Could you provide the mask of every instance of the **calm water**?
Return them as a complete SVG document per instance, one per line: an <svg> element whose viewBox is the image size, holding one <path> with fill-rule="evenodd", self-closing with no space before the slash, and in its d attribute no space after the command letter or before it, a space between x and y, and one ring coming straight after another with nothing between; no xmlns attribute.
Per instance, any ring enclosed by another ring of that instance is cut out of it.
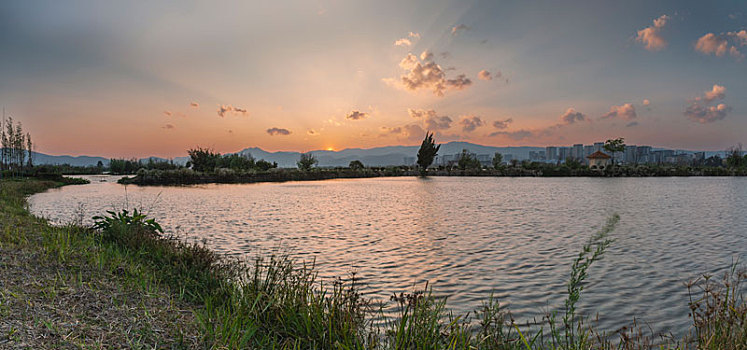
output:
<svg viewBox="0 0 747 350"><path fill-rule="evenodd" d="M688 329L687 293L683 283L701 273L720 273L736 259L747 260L747 178L444 178L386 178L233 185L207 185L184 187L144 187L116 185L110 177L94 177L91 185L65 187L30 197L31 211L60 224L90 217L110 208L143 207L169 231L193 238L206 238L213 248L230 255L252 256L282 250L306 260L315 259L322 277L349 276L354 270L363 281L368 295L385 301L394 292L411 291L428 280L438 294L449 295L449 305L457 312L473 311L491 292L510 307L518 321L561 307L570 264L585 240L615 212L622 220L612 235L615 241L604 258L593 266L581 302L582 311L589 315L599 314L601 328L612 332L636 318L651 323L654 331L680 334Z"/></svg>

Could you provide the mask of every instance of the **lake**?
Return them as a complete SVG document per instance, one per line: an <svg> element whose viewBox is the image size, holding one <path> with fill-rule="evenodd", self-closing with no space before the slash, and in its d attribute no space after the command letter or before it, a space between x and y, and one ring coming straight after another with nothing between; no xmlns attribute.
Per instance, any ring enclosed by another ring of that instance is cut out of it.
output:
<svg viewBox="0 0 747 350"><path fill-rule="evenodd" d="M112 209L142 208L159 222L167 232L193 239L206 239L210 247L227 255L247 257L285 251L304 261L315 261L322 278L347 277L354 271L364 284L366 296L386 301L394 292L409 292L429 282L436 294L449 296L448 305L458 314L474 310L493 293L521 321L561 308L571 264L585 242L616 212L621 218L618 228L610 234L615 240L602 260L591 267L580 304L582 313L599 316L599 328L612 332L638 318L639 324L649 322L654 331L681 335L689 328L686 281L705 273L722 274L737 258L744 262L747 257L747 177L605 178L408 177L251 184L223 184L176 187L126 187L115 183L116 177L90 176L91 185L69 186L30 196L31 211L56 223L89 222L91 217Z"/></svg>

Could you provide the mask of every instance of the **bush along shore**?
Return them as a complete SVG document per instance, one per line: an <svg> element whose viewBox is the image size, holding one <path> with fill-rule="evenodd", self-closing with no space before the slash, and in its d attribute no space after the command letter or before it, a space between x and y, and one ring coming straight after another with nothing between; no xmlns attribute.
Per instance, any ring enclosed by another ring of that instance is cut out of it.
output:
<svg viewBox="0 0 747 350"><path fill-rule="evenodd" d="M685 338L658 337L634 324L629 328L608 332L596 329L592 320L576 313L576 306L583 298L583 288L587 278L598 278L590 268L602 258L606 250L614 247L613 232L620 218L615 214L592 235L571 264L563 309L540 314L531 324L516 322L494 297L488 298L473 314L455 315L446 308L446 301L427 290L393 295L391 302L398 311L391 319L360 294L355 279L320 282L313 267L284 256L261 257L250 261L231 260L208 249L203 243L188 243L164 235L159 223L137 211L109 212L96 218L94 228L76 224L54 227L28 213L24 196L63 184L57 181L7 180L0 182L0 348L164 348L251 349L645 349L653 347L668 349L745 349L747 345L747 308L741 283L747 274L736 266L722 278L705 276L686 285L691 298L683 301L683 308L689 307L692 326ZM372 320L384 317L384 324Z"/></svg>
<svg viewBox="0 0 747 350"><path fill-rule="evenodd" d="M296 181L407 176L421 176L421 172L413 167L394 167L350 168L313 168L308 170L294 169L243 170L239 169L221 168L211 171L197 171L187 168L166 170L150 169L139 169L135 176L122 178L118 181L123 184L152 185L179 185L217 183L246 183ZM551 165L540 163L527 163L522 165L504 166L497 168L441 168L427 169L426 176L472 176L495 177L661 177L684 176L747 176L747 168L703 167L643 165L633 166L615 166L603 171L593 170L583 166L571 167L564 165Z"/></svg>

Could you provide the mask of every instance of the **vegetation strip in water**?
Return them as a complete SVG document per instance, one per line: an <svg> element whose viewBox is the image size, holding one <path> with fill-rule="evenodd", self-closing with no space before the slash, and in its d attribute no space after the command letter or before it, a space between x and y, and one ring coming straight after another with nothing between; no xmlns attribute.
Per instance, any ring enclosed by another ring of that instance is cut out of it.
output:
<svg viewBox="0 0 747 350"><path fill-rule="evenodd" d="M283 256L268 256L249 261L232 260L207 249L203 243L188 243L163 235L159 224L136 211L111 212L96 218L95 229L72 224L55 228L27 213L24 196L63 184L55 181L7 180L0 183L0 348L96 347L121 348L188 348L397 349L579 349L648 348L655 343L667 348L744 349L747 344L747 311L740 283L747 275L736 267L721 281L707 276L688 284L693 330L686 339L659 338L636 326L611 333L595 330L592 321L575 312L591 267L614 242L610 236L620 218L614 215L582 248L572 263L564 309L544 315L531 324L520 324L492 296L473 314L455 315L446 308L446 299L435 296L430 289L392 296L397 317L387 319L382 310L360 295L355 278L327 283L318 280L314 267ZM383 324L372 321L383 317Z"/></svg>

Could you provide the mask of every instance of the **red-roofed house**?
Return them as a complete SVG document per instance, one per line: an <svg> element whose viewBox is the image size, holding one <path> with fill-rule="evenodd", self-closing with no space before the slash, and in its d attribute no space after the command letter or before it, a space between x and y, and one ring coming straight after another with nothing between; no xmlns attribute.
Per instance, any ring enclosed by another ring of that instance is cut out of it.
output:
<svg viewBox="0 0 747 350"><path fill-rule="evenodd" d="M611 157L608 155L600 151L596 151L586 157L589 163L589 168L595 170L603 170L609 166Z"/></svg>

